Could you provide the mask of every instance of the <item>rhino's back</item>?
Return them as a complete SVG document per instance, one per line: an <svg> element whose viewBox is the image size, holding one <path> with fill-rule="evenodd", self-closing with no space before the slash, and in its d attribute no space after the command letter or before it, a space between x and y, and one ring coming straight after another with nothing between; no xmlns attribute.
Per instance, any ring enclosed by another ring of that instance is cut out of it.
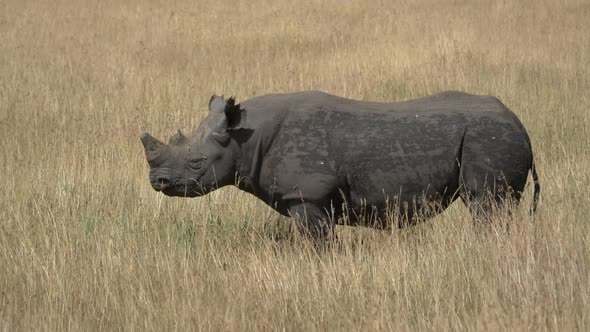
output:
<svg viewBox="0 0 590 332"><path fill-rule="evenodd" d="M419 154L423 150L438 149L446 145L456 147L468 126L472 132L481 131L482 135L493 134L501 137L502 132L512 132L523 131L523 127L514 114L510 111L495 97L473 95L461 92L451 91L417 99L399 102L367 102L340 97L317 91L306 91L297 93L260 96L241 103L249 112L249 125L253 128L280 128L278 135L284 137L284 144L296 144L301 149L305 148L317 150L326 145L333 147L344 145L349 153L367 153L366 148L380 154L391 149L391 145L414 150Z"/></svg>
<svg viewBox="0 0 590 332"><path fill-rule="evenodd" d="M360 112L369 115L373 113L385 119L389 118L396 119L401 113L410 112L424 112L462 113L473 115L479 113L500 112L504 110L496 98L489 96L479 96L457 91L448 91L421 98L397 102L374 102L362 101L341 97L318 91L306 91L294 93L264 95L247 100L241 103L246 109L264 113L268 112L287 111L291 113L304 113L322 110L328 110L345 113L353 113L358 116Z"/></svg>

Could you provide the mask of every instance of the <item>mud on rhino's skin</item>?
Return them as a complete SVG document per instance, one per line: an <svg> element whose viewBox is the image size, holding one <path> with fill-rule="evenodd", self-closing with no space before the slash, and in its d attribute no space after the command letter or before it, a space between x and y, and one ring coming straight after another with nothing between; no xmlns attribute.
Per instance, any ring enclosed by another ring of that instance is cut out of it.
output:
<svg viewBox="0 0 590 332"><path fill-rule="evenodd" d="M230 184L253 194L282 214L293 216L300 227L314 237L325 236L334 224L346 219L348 223L384 227L393 219L399 224L412 223L417 215L430 216L442 211L459 196L475 215L486 214L509 198L518 203L530 169L535 183L533 205L534 211L540 188L534 166L531 146L528 135L518 118L496 98L451 91L405 102L383 103L351 100L316 91L295 93L259 96L235 105L235 100L212 96L209 105L210 112L189 139L179 132L166 145L145 133L141 137L150 167L150 180L154 189L170 196L195 197Z"/></svg>

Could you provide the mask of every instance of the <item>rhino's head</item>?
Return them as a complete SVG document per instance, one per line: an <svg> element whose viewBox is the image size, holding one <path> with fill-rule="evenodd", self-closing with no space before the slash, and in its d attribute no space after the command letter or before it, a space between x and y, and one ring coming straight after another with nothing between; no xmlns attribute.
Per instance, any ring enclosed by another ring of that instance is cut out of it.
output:
<svg viewBox="0 0 590 332"><path fill-rule="evenodd" d="M246 118L246 111L241 109L239 104L236 106L233 98L226 100L218 96L213 96L209 103L209 114L202 122L191 138L187 138L179 131L171 137L168 144L163 143L146 133L142 134L141 138L150 168L149 178L152 186L156 191L160 191L169 196L193 197L203 195L219 187L233 183L236 170L236 162L231 143L231 132L242 127Z"/></svg>

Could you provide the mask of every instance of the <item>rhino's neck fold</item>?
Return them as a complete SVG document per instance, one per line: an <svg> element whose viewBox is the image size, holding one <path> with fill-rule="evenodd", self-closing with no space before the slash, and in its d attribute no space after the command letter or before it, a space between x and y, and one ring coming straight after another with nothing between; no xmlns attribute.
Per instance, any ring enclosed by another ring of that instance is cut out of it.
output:
<svg viewBox="0 0 590 332"><path fill-rule="evenodd" d="M288 113L281 109L276 109L273 107L272 111L264 112L257 112L256 104L248 107L249 116L248 120L250 123L245 126L246 130L252 130L252 134L245 140L237 145L239 151L235 154L236 158L237 186L241 189L263 199L265 195L264 190L260 190L261 182L265 180L260 178L263 171L265 159L267 155L272 148L275 138L279 135L283 121Z"/></svg>
<svg viewBox="0 0 590 332"><path fill-rule="evenodd" d="M260 173L262 164L264 151L263 147L265 144L261 136L252 137L247 143L238 146L239 151L238 154L239 158L236 162L237 176L237 181L236 185L241 189L256 195L258 190Z"/></svg>

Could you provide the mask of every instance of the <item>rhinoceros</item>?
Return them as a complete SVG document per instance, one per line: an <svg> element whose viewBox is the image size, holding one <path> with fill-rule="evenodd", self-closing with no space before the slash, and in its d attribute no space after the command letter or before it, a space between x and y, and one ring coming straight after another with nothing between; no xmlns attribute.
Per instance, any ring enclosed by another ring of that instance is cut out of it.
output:
<svg viewBox="0 0 590 332"><path fill-rule="evenodd" d="M349 99L317 91L264 95L236 103L233 98L210 97L208 114L191 137L186 137L179 131L166 144L143 132L141 138L150 168L149 176L152 188L169 196L198 197L224 186L233 185L259 198L282 215L291 216L302 231L315 239L325 237L340 223L388 228L412 224L440 213L459 197L476 217L490 215L509 202L519 203L530 170L534 181L532 211L536 208L540 187L533 160L533 153L528 135L520 120L498 98L451 91L402 102L371 102Z"/></svg>

